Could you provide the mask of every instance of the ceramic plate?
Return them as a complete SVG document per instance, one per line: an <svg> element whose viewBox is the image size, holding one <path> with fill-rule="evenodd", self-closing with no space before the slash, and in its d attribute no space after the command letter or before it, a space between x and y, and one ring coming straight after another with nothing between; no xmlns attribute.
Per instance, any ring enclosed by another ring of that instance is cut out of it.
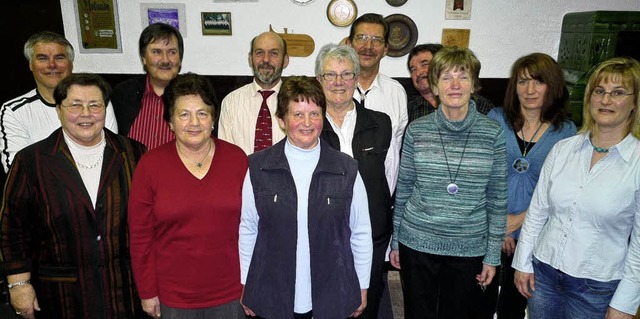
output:
<svg viewBox="0 0 640 319"><path fill-rule="evenodd" d="M391 14L383 19L388 23L390 31L389 32L389 40L388 38L389 47L387 55L393 57L400 57L405 55L411 51L411 50L416 44L418 37L418 31L416 25L412 19L405 15L401 14Z"/></svg>

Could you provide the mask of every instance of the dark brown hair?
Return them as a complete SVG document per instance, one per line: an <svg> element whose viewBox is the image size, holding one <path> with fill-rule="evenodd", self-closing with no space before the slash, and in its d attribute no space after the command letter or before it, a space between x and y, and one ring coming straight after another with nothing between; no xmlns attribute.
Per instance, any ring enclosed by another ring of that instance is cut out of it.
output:
<svg viewBox="0 0 640 319"><path fill-rule="evenodd" d="M210 106L210 109L214 124L219 113L219 104L213 87L209 79L204 76L189 72L187 73L178 75L171 80L165 90L162 96L164 104L164 112L163 117L166 122L170 122L171 117L175 109L175 101L180 97L188 95L198 95L206 105Z"/></svg>
<svg viewBox="0 0 640 319"><path fill-rule="evenodd" d="M316 78L304 76L291 76L284 79L279 91L277 98L278 102L276 113L277 118L284 119L287 114L288 114L290 101L291 102L309 101L314 103L322 109L323 119L326 112L326 99L321 85Z"/></svg>
<svg viewBox="0 0 640 319"><path fill-rule="evenodd" d="M514 63L511 69L511 75L506 90L503 108L508 121L515 132L523 127L525 120L521 112L517 89L519 80L527 74L533 79L544 83L547 87L541 111L541 121L553 124L556 129L559 129L567 118L566 108L569 97L561 67L553 58L546 54L542 53L534 53L521 57Z"/></svg>

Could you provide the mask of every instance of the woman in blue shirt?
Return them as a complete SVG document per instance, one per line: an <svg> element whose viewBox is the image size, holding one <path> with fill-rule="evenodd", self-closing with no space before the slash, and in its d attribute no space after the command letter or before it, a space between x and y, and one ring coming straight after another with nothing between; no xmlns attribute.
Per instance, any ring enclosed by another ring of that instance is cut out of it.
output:
<svg viewBox="0 0 640 319"><path fill-rule="evenodd" d="M640 77L640 62L630 58L613 58L602 63L595 69L586 86L583 111L584 123L578 135L560 141L552 148L545 162L522 228L518 245L514 256L515 282L520 293L529 299L529 319L568 318L632 318L640 303Z"/></svg>
<svg viewBox="0 0 640 319"><path fill-rule="evenodd" d="M507 179L508 187L507 230L502 249L502 272L497 271L501 276L500 280L494 280L485 293L487 299L486 308L483 318L492 318L497 309L498 318L524 318L527 301L517 290L513 282L514 269L510 267L523 220L545 159L552 146L561 139L575 135L577 126L567 118L565 107L568 101L568 94L560 65L552 57L543 53L532 53L518 59L513 65L505 97L504 107L494 109L487 115L500 123L505 132L507 156ZM499 281L501 287L499 297L498 292Z"/></svg>

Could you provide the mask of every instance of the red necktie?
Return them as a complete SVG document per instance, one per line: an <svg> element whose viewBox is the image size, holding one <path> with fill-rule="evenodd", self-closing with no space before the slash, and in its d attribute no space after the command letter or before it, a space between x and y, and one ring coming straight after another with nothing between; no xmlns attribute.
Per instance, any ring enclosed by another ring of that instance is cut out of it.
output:
<svg viewBox="0 0 640 319"><path fill-rule="evenodd" d="M254 145L254 152L256 152L269 147L272 146L272 122L271 115L269 109L267 105L267 101L268 97L276 91L269 91L265 90L263 91L259 91L263 98L260 110L258 116L256 124L255 138Z"/></svg>

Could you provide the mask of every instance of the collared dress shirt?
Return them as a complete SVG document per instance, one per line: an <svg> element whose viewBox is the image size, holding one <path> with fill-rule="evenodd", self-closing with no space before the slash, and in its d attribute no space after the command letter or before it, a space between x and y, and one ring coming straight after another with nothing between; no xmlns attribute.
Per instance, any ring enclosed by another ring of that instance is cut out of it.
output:
<svg viewBox="0 0 640 319"><path fill-rule="evenodd" d="M258 91L263 89L254 81L235 90L228 94L222 101L219 120L218 137L236 145L243 149L248 156L254 152L255 131L258 115L262 101L262 96ZM277 97L282 81L280 80L278 84L271 89L275 91L267 100L267 104L271 113L272 123L272 143L275 144L285 137L284 131L280 128L275 114L277 106Z"/></svg>
<svg viewBox="0 0 640 319"><path fill-rule="evenodd" d="M533 273L532 256L556 269L574 277L604 281L621 280L610 304L613 308L628 313L635 313L640 303L640 141L630 134L618 144L610 148L607 155L590 168L593 148L589 140L589 133L584 133L560 141L553 147L546 160L524 222L512 265L516 270Z"/></svg>

